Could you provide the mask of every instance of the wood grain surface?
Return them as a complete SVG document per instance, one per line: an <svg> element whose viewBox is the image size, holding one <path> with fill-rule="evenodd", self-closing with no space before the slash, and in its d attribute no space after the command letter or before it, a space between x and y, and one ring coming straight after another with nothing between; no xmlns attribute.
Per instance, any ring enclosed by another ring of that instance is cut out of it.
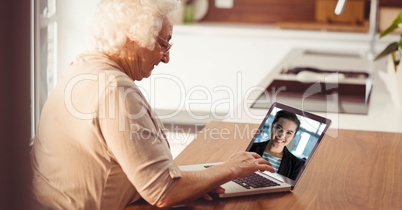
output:
<svg viewBox="0 0 402 210"><path fill-rule="evenodd" d="M316 0L261 0L233 0L233 8L225 9L215 7L215 0L208 0L209 6L207 13L201 22L214 22L237 23L266 24L270 24L278 22L286 22L303 21L301 22L315 21L316 4ZM379 0L379 7L402 7L402 0ZM368 20L370 5L370 0L365 0L365 19Z"/></svg>
<svg viewBox="0 0 402 210"><path fill-rule="evenodd" d="M349 130L331 130L331 136L325 136L320 146L295 189L291 192L221 199L217 198L213 201L198 200L184 207L195 209L330 209L402 209L402 133L395 133ZM174 160L178 165L198 163L222 161L227 159L235 152L244 150L258 127L258 124L252 124L221 122L209 122L202 132L198 133L196 139ZM139 201L125 210L142 209L151 209L155 208L143 201Z"/></svg>

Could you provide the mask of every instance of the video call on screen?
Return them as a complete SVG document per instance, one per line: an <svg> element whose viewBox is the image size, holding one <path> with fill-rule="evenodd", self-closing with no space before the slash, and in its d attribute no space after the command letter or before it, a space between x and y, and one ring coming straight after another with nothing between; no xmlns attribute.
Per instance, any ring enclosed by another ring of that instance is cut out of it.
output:
<svg viewBox="0 0 402 210"><path fill-rule="evenodd" d="M296 134L291 142L287 146L288 150L294 155L300 159L307 160L309 157L323 131L325 128L326 124L317 121L301 115L296 114L296 115L300 121L300 126L299 130ZM258 143L268 141L270 140L271 125L277 112L282 110L278 108L274 108L265 122L259 135L255 138L254 143Z"/></svg>

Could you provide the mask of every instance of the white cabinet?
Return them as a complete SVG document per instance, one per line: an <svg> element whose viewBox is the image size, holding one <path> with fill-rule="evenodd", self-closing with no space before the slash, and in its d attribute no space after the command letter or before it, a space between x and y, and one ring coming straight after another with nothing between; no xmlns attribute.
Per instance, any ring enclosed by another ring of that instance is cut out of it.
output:
<svg viewBox="0 0 402 210"><path fill-rule="evenodd" d="M202 123L211 120L242 121L259 122L259 118L252 119L242 116L246 108L243 102L251 95L265 87L258 87L268 78L271 71L278 67L280 61L294 48L301 48L325 51L337 51L364 55L369 47L369 35L362 33L342 33L319 31L280 30L269 26L219 25L198 24L193 25L175 25L172 42L174 43L171 51L169 64L161 64L154 69L153 75L149 78L137 83L141 88L163 121L181 123ZM375 101L367 116L349 115L342 115L343 122L336 126L340 128L367 129L384 130L375 126L366 126L380 117L381 113L375 114L382 107ZM398 129L402 130L402 121L399 125L391 126L383 129L394 131ZM389 40L382 40L376 44L378 49L382 48ZM384 91L381 84L375 85L374 90L379 87L380 91ZM262 118L266 111L256 111ZM341 63L327 63L331 66L343 65ZM385 97L389 93L375 92ZM372 100L382 100L378 96L374 96ZM380 127L386 127L379 124Z"/></svg>

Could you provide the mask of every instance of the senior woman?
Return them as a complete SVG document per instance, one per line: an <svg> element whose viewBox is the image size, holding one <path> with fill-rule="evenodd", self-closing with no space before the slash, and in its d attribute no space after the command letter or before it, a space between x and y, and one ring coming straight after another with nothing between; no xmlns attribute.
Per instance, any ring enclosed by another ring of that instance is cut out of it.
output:
<svg viewBox="0 0 402 210"><path fill-rule="evenodd" d="M60 80L44 105L36 137L32 149L32 161L34 173L33 194L40 205L52 209L123 209L131 203L143 198L152 205L163 207L184 203L202 197L209 199L208 192L222 193L220 185L234 178L246 176L258 170L273 170L270 164L255 153L242 152L235 154L223 164L200 171L182 171L175 165L170 152L163 126L134 82L150 76L152 71L160 62L169 63L170 40L172 36L171 14L178 5L178 0L102 0L98 6L94 35L96 46L94 51L81 54L71 63L64 76Z"/></svg>

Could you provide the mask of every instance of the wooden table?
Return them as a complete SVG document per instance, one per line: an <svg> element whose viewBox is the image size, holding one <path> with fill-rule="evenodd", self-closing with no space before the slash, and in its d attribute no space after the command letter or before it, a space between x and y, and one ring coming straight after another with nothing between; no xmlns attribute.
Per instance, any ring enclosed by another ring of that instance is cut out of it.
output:
<svg viewBox="0 0 402 210"><path fill-rule="evenodd" d="M332 130L331 136L326 136L314 156L297 186L292 192L230 198L221 199L217 198L213 201L197 200L185 208L204 209L340 209L402 209L402 133L373 132L352 130ZM252 124L221 122L210 122L184 150L175 160L178 165L223 161L229 158L231 154L245 149L257 128L258 124ZM141 200L125 210L142 209L150 209L155 208Z"/></svg>

